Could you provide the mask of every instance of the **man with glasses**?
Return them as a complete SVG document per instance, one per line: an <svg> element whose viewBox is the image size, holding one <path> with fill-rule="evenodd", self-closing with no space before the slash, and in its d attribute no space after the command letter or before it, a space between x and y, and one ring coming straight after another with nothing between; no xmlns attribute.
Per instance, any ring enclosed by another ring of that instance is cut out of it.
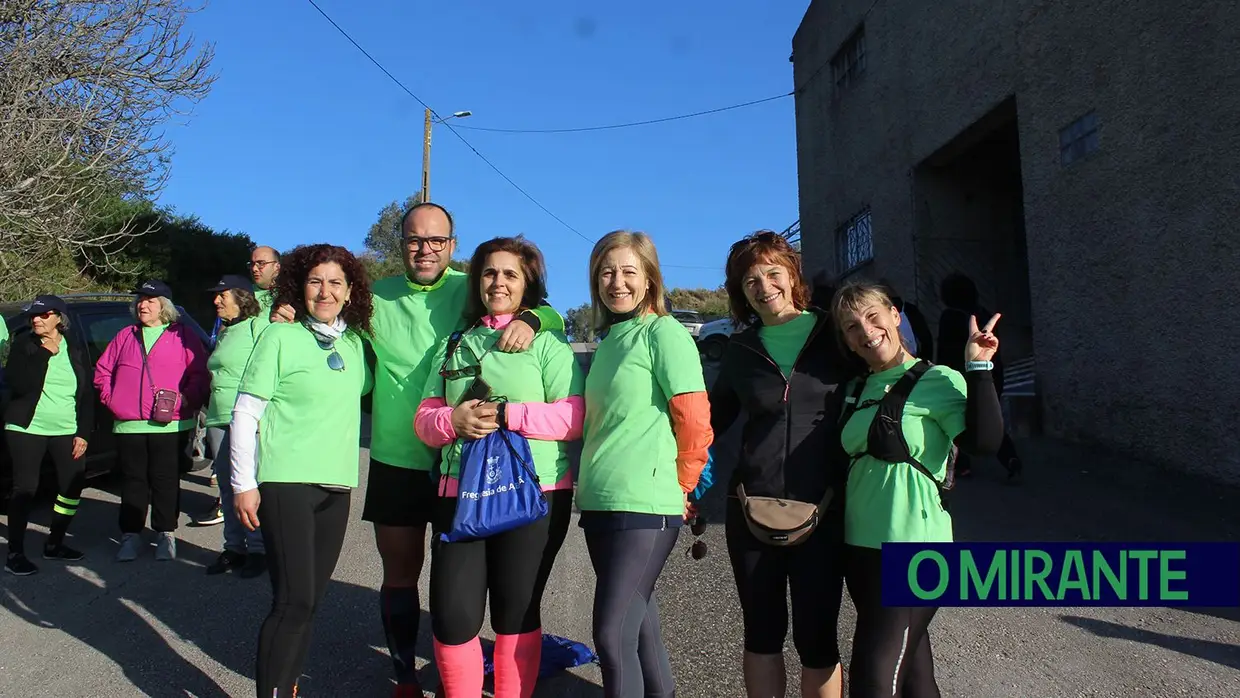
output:
<svg viewBox="0 0 1240 698"><path fill-rule="evenodd" d="M254 284L254 295L260 306L260 312L255 324L265 324L269 321L269 317L272 304L272 291L275 285L280 269L279 253L273 248L268 246L259 246L252 252L250 260L247 264L251 278Z"/></svg>
<svg viewBox="0 0 1240 698"><path fill-rule="evenodd" d="M372 285L372 334L368 336L376 361L373 400L369 475L362 519L373 524L383 567L383 584L380 591L381 616L397 679L392 698L418 697L422 696L415 669L415 650L421 614L418 583L423 567L426 535L437 493L430 473L440 453L421 442L413 432L413 419L429 374L440 367L430 366L439 344L462 325L468 295L479 291L469 288L468 275L448 267L456 248L453 219L447 209L430 202L415 205L402 216L405 274L380 279ZM503 352L527 351L538 331L563 331L564 319L547 304L523 313L510 324L496 345ZM272 314L273 321L292 321L292 309L283 305Z"/></svg>

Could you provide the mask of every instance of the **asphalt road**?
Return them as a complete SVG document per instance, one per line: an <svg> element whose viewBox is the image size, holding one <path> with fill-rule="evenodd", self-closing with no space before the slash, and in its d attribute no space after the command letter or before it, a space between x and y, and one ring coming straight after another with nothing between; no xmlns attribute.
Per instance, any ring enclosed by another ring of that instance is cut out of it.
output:
<svg viewBox="0 0 1240 698"><path fill-rule="evenodd" d="M178 561L157 564L149 553L132 564L115 564L117 497L115 484L105 481L88 490L70 542L89 554L83 562L65 565L36 560L43 572L30 578L0 578L0 696L250 696L257 631L271 598L267 578L205 577L203 570L219 549L221 528L182 528ZM1237 609L998 608L942 610L931 627L937 674L944 696L1240 696L1240 614ZM1045 440L1022 442L1028 475L1022 487L1006 486L995 468L977 467L975 476L960 485L954 502L960 540L1240 540L1239 491ZM740 619L720 525L712 525L705 536L711 553L701 562L685 558L686 531L658 586L663 622L681 697L744 696L740 680ZM386 697L390 670L379 621L377 591L382 574L370 529L358 520L364 488L353 495L353 513L344 551L317 622L302 694L309 697ZM544 604L545 631L589 643L593 577L580 531L574 526L556 565ZM597 668L589 665L540 684L537 696L602 696ZM185 477L184 510L198 512L212 499L203 472ZM46 532L46 505L37 515L26 547L37 551ZM840 623L842 650L849 656L854 615L847 601ZM705 505L714 520L720 520L721 491L714 489ZM424 617L420 657L430 658L429 624ZM736 431L720 438L726 444L735 444ZM790 694L797 693L795 673L789 682Z"/></svg>

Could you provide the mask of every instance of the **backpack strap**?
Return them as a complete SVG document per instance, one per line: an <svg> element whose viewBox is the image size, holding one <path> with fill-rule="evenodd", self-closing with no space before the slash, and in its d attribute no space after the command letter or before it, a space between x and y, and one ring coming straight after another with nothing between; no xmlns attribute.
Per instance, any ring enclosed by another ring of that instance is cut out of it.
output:
<svg viewBox="0 0 1240 698"><path fill-rule="evenodd" d="M891 388L880 404L875 420L888 420L895 427L886 432L898 441L904 456L903 462L913 467L933 482L939 494L942 506L947 510L946 491L950 489L955 457L954 452L949 451L947 478L943 481L938 480L927 467L912 455L900 423L902 419L904 407L915 385L933 365L930 361L920 360L911 367ZM873 423L870 431L874 431Z"/></svg>
<svg viewBox="0 0 1240 698"><path fill-rule="evenodd" d="M442 374L448 363L454 355L463 337L464 331L457 329L449 336L446 350L444 362L441 367L441 377L443 396L446 403L447 398L447 378ZM432 481L438 485L442 484L442 468L443 458L441 448L436 453L435 463L431 469L431 475Z"/></svg>

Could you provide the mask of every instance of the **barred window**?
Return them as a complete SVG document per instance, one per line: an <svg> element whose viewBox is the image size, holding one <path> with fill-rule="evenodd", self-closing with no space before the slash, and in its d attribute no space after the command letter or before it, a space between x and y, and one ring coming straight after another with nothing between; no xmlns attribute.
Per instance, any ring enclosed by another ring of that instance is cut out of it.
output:
<svg viewBox="0 0 1240 698"><path fill-rule="evenodd" d="M843 276L873 259L873 247L871 213L868 207L837 229L836 234L837 267L839 276Z"/></svg>
<svg viewBox="0 0 1240 698"><path fill-rule="evenodd" d="M1080 159L1098 150L1099 146L1098 120L1095 112L1091 111L1061 130L1059 134L1059 142L1061 161L1061 166L1067 166Z"/></svg>
<svg viewBox="0 0 1240 698"><path fill-rule="evenodd" d="M866 55L864 25L861 25L842 45L831 59L831 64L834 81L838 90L845 89L858 80L865 71L866 63Z"/></svg>

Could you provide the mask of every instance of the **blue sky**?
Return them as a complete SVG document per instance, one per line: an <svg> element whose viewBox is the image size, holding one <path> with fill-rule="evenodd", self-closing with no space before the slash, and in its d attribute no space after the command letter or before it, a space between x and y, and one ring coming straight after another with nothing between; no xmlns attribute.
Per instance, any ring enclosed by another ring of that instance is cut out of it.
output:
<svg viewBox="0 0 1240 698"><path fill-rule="evenodd" d="M808 3L727 0L684 2L431 2L316 0L359 44L441 115L471 109L461 126L501 128L570 128L651 119L758 99L792 90L791 39ZM197 40L215 43L217 81L210 95L166 131L174 147L171 178L159 201L218 229L246 233L257 242L287 249L298 243L328 241L361 251L364 235L384 204L410 195L420 186L423 108L363 56L305 0L215 1L187 23ZM793 100L789 97L744 109L657 125L588 133L512 135L460 129L461 135L534 198L592 241L616 228L642 229L654 236L669 286L718 286L728 245L758 227L782 230L798 217ZM525 233L547 256L552 304L563 310L588 300L586 263L592 245L537 208L441 125L433 130L431 197L454 212L463 256L490 236Z"/></svg>

